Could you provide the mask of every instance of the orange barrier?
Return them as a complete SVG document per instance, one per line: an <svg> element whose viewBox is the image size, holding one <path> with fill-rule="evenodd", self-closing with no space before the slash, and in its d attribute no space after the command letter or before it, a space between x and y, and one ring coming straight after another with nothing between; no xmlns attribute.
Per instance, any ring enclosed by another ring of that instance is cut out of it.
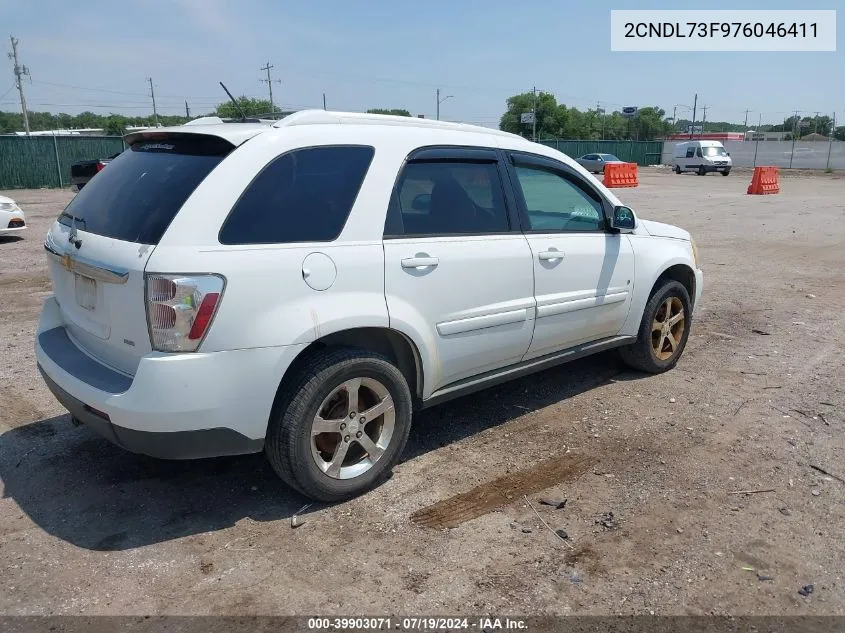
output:
<svg viewBox="0 0 845 633"><path fill-rule="evenodd" d="M779 174L779 168L774 166L764 166L762 167L756 167L753 174L751 183L747 190L748 194L762 195L767 194L776 194L780 192L778 172Z"/></svg>
<svg viewBox="0 0 845 633"><path fill-rule="evenodd" d="M607 163L604 168L604 174L603 183L607 188L616 187L638 187L638 165L635 163Z"/></svg>

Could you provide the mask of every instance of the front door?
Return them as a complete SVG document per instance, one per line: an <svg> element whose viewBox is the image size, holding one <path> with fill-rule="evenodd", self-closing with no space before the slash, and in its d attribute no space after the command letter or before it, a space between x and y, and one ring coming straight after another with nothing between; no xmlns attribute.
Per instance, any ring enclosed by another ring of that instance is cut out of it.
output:
<svg viewBox="0 0 845 633"><path fill-rule="evenodd" d="M544 157L513 153L511 171L527 239L532 250L536 304L536 321L532 341L525 358L534 358L584 343L616 335L626 320L633 292L634 256L628 236L607 231L604 202L598 190L572 168Z"/></svg>
<svg viewBox="0 0 845 633"><path fill-rule="evenodd" d="M497 151L491 150L455 150L422 151L408 161L398 179L385 230L385 292L391 327L413 334L424 355L424 399L434 391L462 379L521 361L529 346L533 330L534 301L532 256L528 243L505 202Z"/></svg>

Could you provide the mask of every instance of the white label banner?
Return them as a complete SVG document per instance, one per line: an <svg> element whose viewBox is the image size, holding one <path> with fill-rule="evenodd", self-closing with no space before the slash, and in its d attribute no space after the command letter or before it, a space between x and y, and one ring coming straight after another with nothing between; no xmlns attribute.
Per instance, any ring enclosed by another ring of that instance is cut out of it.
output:
<svg viewBox="0 0 845 633"><path fill-rule="evenodd" d="M764 10L611 10L611 51L711 51L715 52L742 51L836 51L836 10Z"/></svg>

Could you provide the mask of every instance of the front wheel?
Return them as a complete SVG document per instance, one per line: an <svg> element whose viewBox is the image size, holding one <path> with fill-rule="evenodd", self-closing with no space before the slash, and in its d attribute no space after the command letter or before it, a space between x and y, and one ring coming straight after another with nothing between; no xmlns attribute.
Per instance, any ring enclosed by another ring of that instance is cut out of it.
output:
<svg viewBox="0 0 845 633"><path fill-rule="evenodd" d="M699 176L705 176L707 172L706 168L704 166L700 166L697 173L698 173Z"/></svg>
<svg viewBox="0 0 845 633"><path fill-rule="evenodd" d="M722 176L727 176L729 175L731 170L730 169L726 169L721 172Z"/></svg>
<svg viewBox="0 0 845 633"><path fill-rule="evenodd" d="M315 355L306 361L280 394L269 425L265 449L272 467L287 484L313 500L336 502L356 496L377 485L398 461L409 434L412 415L411 394L404 376L386 357L370 352L348 348L341 348Z"/></svg>
<svg viewBox="0 0 845 633"><path fill-rule="evenodd" d="M691 323L691 308L689 295L685 287L677 281L667 280L655 290L645 308L636 343L620 348L621 359L632 368L649 373L661 373L667 371L675 366L684 350L689 334Z"/></svg>

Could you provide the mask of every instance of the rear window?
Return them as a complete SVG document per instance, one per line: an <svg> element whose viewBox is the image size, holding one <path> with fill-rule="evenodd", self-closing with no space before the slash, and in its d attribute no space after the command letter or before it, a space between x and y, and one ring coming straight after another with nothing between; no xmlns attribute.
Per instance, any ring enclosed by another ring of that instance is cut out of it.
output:
<svg viewBox="0 0 845 633"><path fill-rule="evenodd" d="M138 141L112 161L77 194L59 218L59 222L69 226L74 224L81 230L124 241L157 245L165 231L184 203L199 184L224 157L234 149L233 145L225 140L210 136L169 134L159 138Z"/></svg>
<svg viewBox="0 0 845 633"><path fill-rule="evenodd" d="M220 230L219 241L227 245L333 241L338 237L351 211L374 154L374 148L367 146L324 146L295 150L275 158L250 184L236 204Z"/></svg>

